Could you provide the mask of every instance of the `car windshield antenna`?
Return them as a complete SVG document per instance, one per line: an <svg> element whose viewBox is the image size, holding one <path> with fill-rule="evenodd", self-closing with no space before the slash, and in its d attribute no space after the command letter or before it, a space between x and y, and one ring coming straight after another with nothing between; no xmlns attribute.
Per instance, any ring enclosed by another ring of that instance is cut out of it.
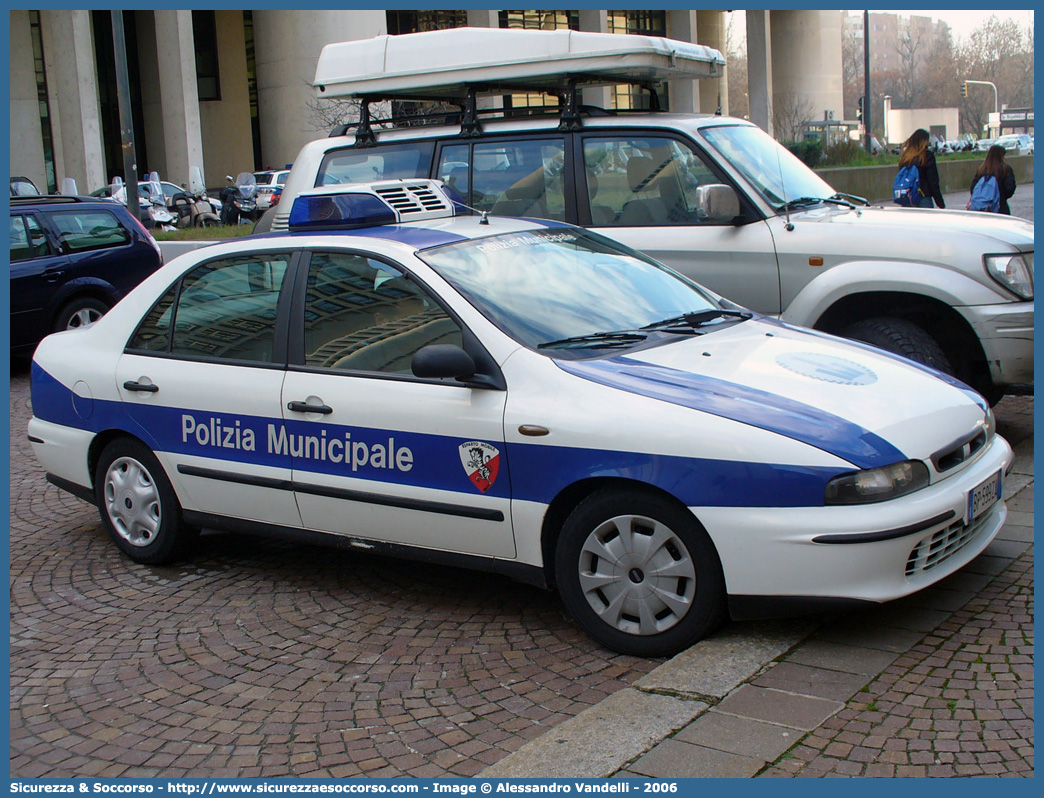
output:
<svg viewBox="0 0 1044 798"><path fill-rule="evenodd" d="M790 204L787 198L784 181L779 148L780 146L777 141L777 148L776 152L777 160L777 167L779 171L780 181L780 186L784 201L785 219L785 230L792 231L794 226L790 218Z"/></svg>

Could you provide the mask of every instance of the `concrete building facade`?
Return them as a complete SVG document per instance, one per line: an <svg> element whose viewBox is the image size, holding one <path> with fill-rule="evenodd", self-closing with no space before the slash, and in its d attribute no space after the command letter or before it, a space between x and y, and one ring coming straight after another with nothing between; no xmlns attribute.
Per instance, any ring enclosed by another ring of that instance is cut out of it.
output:
<svg viewBox="0 0 1044 798"><path fill-rule="evenodd" d="M220 186L227 174L288 165L305 143L329 132L311 85L320 49L328 43L443 27L536 27L660 35L726 50L726 13L714 10L608 11L309 11L164 10L123 12L138 175L154 170L170 182L187 183L191 167L201 167L208 186ZM111 11L30 10L10 12L11 174L26 174L44 191L54 191L67 176L75 179L81 194L105 185L116 175L124 176ZM797 96L814 119L841 112L841 12L805 11L747 12L751 119L772 133L775 103ZM671 111L728 114L727 67L723 78L672 82L667 93ZM610 88L589 93L586 102L629 103L627 94Z"/></svg>

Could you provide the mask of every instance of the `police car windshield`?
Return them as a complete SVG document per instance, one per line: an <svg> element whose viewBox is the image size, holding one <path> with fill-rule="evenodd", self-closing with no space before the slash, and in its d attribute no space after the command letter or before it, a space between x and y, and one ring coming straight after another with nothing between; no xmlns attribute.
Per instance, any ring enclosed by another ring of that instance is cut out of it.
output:
<svg viewBox="0 0 1044 798"><path fill-rule="evenodd" d="M551 228L464 241L420 252L419 256L504 332L532 350L556 341L555 352L641 343L655 332L620 335L619 331L640 331L666 319L719 307L698 286L649 259L599 235L573 228Z"/></svg>
<svg viewBox="0 0 1044 798"><path fill-rule="evenodd" d="M835 191L798 158L759 128L745 125L724 125L706 128L703 132L710 143L778 210L784 210L789 203L809 204L835 197Z"/></svg>

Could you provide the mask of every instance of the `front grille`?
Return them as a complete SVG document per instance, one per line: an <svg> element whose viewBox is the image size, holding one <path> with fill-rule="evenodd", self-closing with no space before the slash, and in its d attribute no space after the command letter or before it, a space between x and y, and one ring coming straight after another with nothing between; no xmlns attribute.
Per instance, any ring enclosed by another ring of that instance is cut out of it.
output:
<svg viewBox="0 0 1044 798"><path fill-rule="evenodd" d="M916 545L909 555L905 572L907 577L933 569L957 553L977 537L986 526L992 522L993 516L1002 503L999 504L969 525L962 521L958 521L922 540Z"/></svg>
<svg viewBox="0 0 1044 798"><path fill-rule="evenodd" d="M967 437L948 446L932 455L931 459L936 469L940 474L948 471L969 460L984 447L987 441L987 433L985 429L979 429Z"/></svg>

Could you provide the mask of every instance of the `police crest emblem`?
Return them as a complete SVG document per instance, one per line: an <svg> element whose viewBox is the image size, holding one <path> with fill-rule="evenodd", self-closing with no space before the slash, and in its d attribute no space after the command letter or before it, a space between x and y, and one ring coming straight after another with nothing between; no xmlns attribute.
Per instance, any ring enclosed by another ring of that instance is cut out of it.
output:
<svg viewBox="0 0 1044 798"><path fill-rule="evenodd" d="M459 453L462 465L471 482L483 493L487 492L496 481L499 469L500 452L497 448L486 442L470 441L459 445Z"/></svg>

